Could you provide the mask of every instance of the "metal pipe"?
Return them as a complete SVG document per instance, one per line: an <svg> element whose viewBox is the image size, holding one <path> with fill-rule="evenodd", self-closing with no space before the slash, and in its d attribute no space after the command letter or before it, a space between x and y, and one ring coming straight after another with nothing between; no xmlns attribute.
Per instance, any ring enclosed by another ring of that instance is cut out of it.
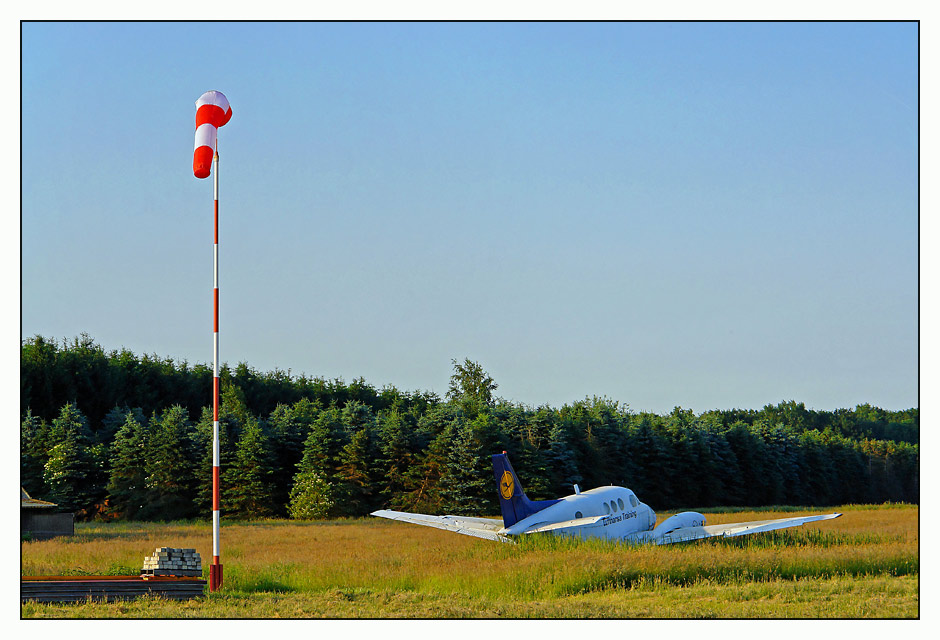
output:
<svg viewBox="0 0 940 640"><path fill-rule="evenodd" d="M213 460L212 477L213 485L212 506L213 528L212 562L210 566L210 574L209 585L210 591L217 591L222 586L222 566L220 562L220 453L219 424L219 396L220 392L219 359L220 346L219 339L219 166L218 143L213 157L214 169L214 234L213 257L214 268L213 285L213 441Z"/></svg>

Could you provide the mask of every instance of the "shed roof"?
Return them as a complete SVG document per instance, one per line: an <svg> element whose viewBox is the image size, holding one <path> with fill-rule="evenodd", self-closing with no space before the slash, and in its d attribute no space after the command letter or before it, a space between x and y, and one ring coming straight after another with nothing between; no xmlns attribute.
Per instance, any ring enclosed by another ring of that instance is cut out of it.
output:
<svg viewBox="0 0 940 640"><path fill-rule="evenodd" d="M32 509L53 508L59 505L54 503L42 500L31 498L24 488L21 487L21 508L30 508Z"/></svg>

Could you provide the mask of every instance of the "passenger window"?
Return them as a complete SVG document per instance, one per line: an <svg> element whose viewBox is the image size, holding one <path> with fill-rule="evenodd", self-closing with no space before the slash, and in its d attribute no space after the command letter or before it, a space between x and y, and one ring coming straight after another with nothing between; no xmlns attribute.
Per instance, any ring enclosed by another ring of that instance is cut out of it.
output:
<svg viewBox="0 0 940 640"><path fill-rule="evenodd" d="M578 511L576 511L575 514L575 519L579 519L583 517L582 514L582 512Z"/></svg>
<svg viewBox="0 0 940 640"><path fill-rule="evenodd" d="M632 493L629 497L629 500L632 506L635 507L639 504L636 498Z"/></svg>
<svg viewBox="0 0 940 640"><path fill-rule="evenodd" d="M610 502L613 513L617 511L617 504L613 501Z"/></svg>
<svg viewBox="0 0 940 640"><path fill-rule="evenodd" d="M609 505L605 502L604 505L606 515L611 513Z"/></svg>
<svg viewBox="0 0 940 640"><path fill-rule="evenodd" d="M621 510L625 509L625 506L622 498L618 498L618 504Z"/></svg>

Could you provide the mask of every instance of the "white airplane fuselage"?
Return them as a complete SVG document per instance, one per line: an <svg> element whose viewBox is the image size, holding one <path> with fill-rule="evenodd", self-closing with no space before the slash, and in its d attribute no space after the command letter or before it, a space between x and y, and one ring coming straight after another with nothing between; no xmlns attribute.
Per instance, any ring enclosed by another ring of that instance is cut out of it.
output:
<svg viewBox="0 0 940 640"><path fill-rule="evenodd" d="M559 502L533 514L505 529L505 533L511 535L518 534L553 523L597 516L606 516L601 520L566 531L567 535L579 536L583 539L598 537L620 540L634 539L639 533L650 531L655 527L656 514L649 506L639 501L631 490L617 486L605 486L565 496Z"/></svg>

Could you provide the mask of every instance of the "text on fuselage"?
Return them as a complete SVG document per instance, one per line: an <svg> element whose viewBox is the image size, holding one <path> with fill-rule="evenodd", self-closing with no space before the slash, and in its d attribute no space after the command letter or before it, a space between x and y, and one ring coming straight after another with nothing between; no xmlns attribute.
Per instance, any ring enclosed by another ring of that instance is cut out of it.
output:
<svg viewBox="0 0 940 640"><path fill-rule="evenodd" d="M623 521L628 519L637 517L637 513L635 510L630 512L626 512L620 515L615 516L613 515L607 517L602 520L602 525L605 526Z"/></svg>

